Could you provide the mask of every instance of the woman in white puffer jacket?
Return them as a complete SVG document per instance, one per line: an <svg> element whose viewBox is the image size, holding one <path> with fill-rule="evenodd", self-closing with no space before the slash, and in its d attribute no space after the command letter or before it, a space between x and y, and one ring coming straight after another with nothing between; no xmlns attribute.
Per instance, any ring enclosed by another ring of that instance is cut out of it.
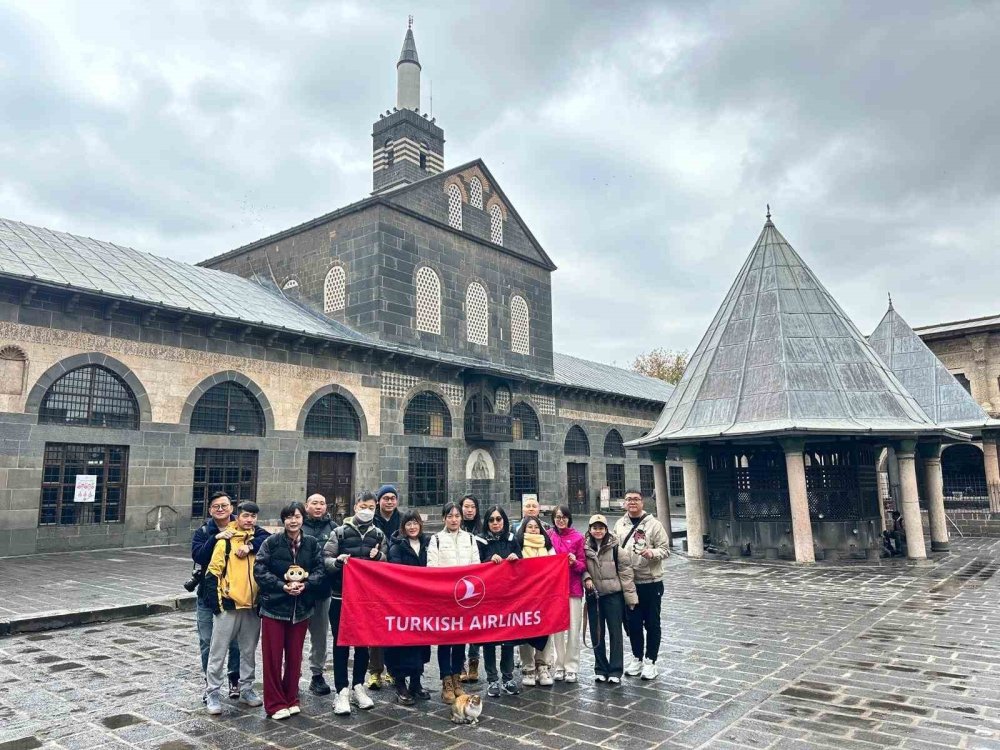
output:
<svg viewBox="0 0 1000 750"><path fill-rule="evenodd" d="M479 550L473 534L461 529L462 511L458 504L450 502L445 504L442 510L445 528L432 536L427 548L427 567L451 567L480 564ZM464 666L465 656L465 645L445 645L437 647L437 657L442 683L442 700L449 704L454 703L457 696L464 694L459 677Z"/></svg>

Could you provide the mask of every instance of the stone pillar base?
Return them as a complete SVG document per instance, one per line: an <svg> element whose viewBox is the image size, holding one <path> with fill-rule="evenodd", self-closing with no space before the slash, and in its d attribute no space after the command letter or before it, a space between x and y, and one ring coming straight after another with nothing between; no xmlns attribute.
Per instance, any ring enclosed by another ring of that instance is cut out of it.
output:
<svg viewBox="0 0 1000 750"><path fill-rule="evenodd" d="M942 552L947 551L951 548L949 542L933 541L931 543L931 550L934 552Z"/></svg>

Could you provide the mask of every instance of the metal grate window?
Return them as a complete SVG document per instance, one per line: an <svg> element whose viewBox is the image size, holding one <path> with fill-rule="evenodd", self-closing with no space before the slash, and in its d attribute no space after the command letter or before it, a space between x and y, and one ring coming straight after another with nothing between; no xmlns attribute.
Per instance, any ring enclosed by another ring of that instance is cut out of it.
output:
<svg viewBox="0 0 1000 750"><path fill-rule="evenodd" d="M346 307L346 271L344 267L339 265L332 266L326 276L324 283L324 312L329 313L344 310Z"/></svg>
<svg viewBox="0 0 1000 750"><path fill-rule="evenodd" d="M639 466L640 474L640 492L644 498L651 498L655 499L655 491L654 468L652 465L643 464Z"/></svg>
<svg viewBox="0 0 1000 750"><path fill-rule="evenodd" d="M416 291L416 329L435 334L441 334L441 287L439 278L436 272L431 268L424 266L417 270L415 279Z"/></svg>
<svg viewBox="0 0 1000 750"><path fill-rule="evenodd" d="M483 209L483 187L481 182L477 177L473 177L469 183L470 203L474 208Z"/></svg>
<svg viewBox="0 0 1000 750"><path fill-rule="evenodd" d="M263 436L265 432L265 423L262 410L256 398L241 384L231 381L227 381L214 386L201 396L194 409L191 419L191 433L198 433Z"/></svg>
<svg viewBox="0 0 1000 750"><path fill-rule="evenodd" d="M493 243L499 245L503 246L503 216L502 211L498 205L493 205L490 210L490 238Z"/></svg>
<svg viewBox="0 0 1000 750"><path fill-rule="evenodd" d="M505 414L510 411L511 401L511 391L505 386L499 386L495 392L495 401L496 413Z"/></svg>
<svg viewBox="0 0 1000 750"><path fill-rule="evenodd" d="M819 520L850 520L861 518L861 491L860 474L866 469L870 471L874 469L875 459L871 449L837 446L809 447L805 453L805 472L807 495L811 518Z"/></svg>
<svg viewBox="0 0 1000 750"><path fill-rule="evenodd" d="M121 446L45 443L39 519L39 526L58 525L78 525L122 522L124 518L128 456L128 446ZM94 502L74 502L76 490L76 478L80 475L96 475L96 493Z"/></svg>
<svg viewBox="0 0 1000 750"><path fill-rule="evenodd" d="M442 506L447 500L447 488L448 470L446 449L433 448L411 447L408 454L408 503L412 506Z"/></svg>
<svg viewBox="0 0 1000 750"><path fill-rule="evenodd" d="M538 452L530 450L510 450L509 462L510 470L510 498L511 506L517 508L521 507L524 494L538 494Z"/></svg>
<svg viewBox="0 0 1000 750"><path fill-rule="evenodd" d="M424 391L414 396L407 405L404 415L404 435L422 435L434 437L452 437L452 425L450 412L442 399L436 394L430 391Z"/></svg>
<svg viewBox="0 0 1000 750"><path fill-rule="evenodd" d="M447 194L448 200L448 224L452 227L460 230L463 228L462 205L462 197L461 192L457 185L451 184L448 188Z"/></svg>
<svg viewBox="0 0 1000 750"><path fill-rule="evenodd" d="M529 325L529 316L527 304L521 296L514 296L511 301L511 348L515 353L530 354Z"/></svg>
<svg viewBox="0 0 1000 750"><path fill-rule="evenodd" d="M564 444L564 455L583 456L590 456L590 450L589 441L586 434L580 426L574 425L568 432Z"/></svg>
<svg viewBox="0 0 1000 750"><path fill-rule="evenodd" d="M541 431L539 421L534 411L530 406L523 402L518 402L511 410L512 419L513 439L541 440Z"/></svg>
<svg viewBox="0 0 1000 750"><path fill-rule="evenodd" d="M227 493L235 505L244 500L255 500L258 463L258 452L253 450L233 450L196 448L192 498L192 519L205 518L208 507L208 499L215 491L223 491Z"/></svg>
<svg viewBox="0 0 1000 750"><path fill-rule="evenodd" d="M305 437L316 438L330 438L356 441L360 439L360 420L355 410L348 400L339 394L331 393L319 399L311 408L305 422L304 431Z"/></svg>
<svg viewBox="0 0 1000 750"><path fill-rule="evenodd" d="M488 313L488 298L487 293L483 285L477 282L473 282L468 285L466 300L466 312L467 340L472 343L482 345L488 345L489 334Z"/></svg>
<svg viewBox="0 0 1000 750"><path fill-rule="evenodd" d="M68 372L53 383L43 397L39 411L38 423L57 424L124 429L139 429L139 412L135 397L128 385L114 372L98 365L87 365Z"/></svg>
<svg viewBox="0 0 1000 750"><path fill-rule="evenodd" d="M616 458L625 458L625 450L622 437L620 433L615 429L611 429L605 437L603 452L605 457Z"/></svg>
<svg viewBox="0 0 1000 750"><path fill-rule="evenodd" d="M668 472L669 494L672 497L684 497L684 480L683 467L675 466L668 466Z"/></svg>
<svg viewBox="0 0 1000 750"><path fill-rule="evenodd" d="M606 477L611 497L615 499L623 498L625 493L625 473L623 464L606 464Z"/></svg>

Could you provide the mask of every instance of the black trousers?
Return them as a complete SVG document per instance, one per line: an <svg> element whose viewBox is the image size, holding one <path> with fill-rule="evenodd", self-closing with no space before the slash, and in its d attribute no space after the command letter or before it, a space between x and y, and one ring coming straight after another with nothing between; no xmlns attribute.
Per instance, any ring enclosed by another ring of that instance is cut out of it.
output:
<svg viewBox="0 0 1000 750"><path fill-rule="evenodd" d="M626 611L627 625L632 653L635 658L640 659L644 656L655 662L657 658L661 640L661 601L664 590L663 581L635 584L638 600L637 607ZM645 639L645 654L643 647Z"/></svg>
<svg viewBox="0 0 1000 750"><path fill-rule="evenodd" d="M334 678L335 688L338 692L353 685L364 684L365 677L369 661L369 651L367 647L354 647L354 660L351 680L349 684L347 670L351 647L342 646L337 643L342 605L342 599L332 597L330 606L329 615L334 644Z"/></svg>
<svg viewBox="0 0 1000 750"><path fill-rule="evenodd" d="M621 677L623 673L623 620L625 608L623 595L620 592L599 597L587 596L586 603L589 630L595 656L595 674L607 677Z"/></svg>

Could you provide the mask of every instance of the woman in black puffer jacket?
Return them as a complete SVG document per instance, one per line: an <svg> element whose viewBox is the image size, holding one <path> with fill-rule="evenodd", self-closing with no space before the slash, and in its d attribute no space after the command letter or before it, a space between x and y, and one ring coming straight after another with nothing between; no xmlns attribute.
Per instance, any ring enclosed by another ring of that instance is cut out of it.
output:
<svg viewBox="0 0 1000 750"><path fill-rule="evenodd" d="M480 558L483 563L499 564L505 561L515 561L521 558L521 550L515 536L510 529L510 522L504 510L499 506L492 506L485 512L482 536L477 537L480 551ZM519 694L520 689L513 677L514 659L514 642L484 644L483 651L488 683L487 696L494 697ZM496 660L496 648L499 644L501 653L500 671L498 675Z"/></svg>

